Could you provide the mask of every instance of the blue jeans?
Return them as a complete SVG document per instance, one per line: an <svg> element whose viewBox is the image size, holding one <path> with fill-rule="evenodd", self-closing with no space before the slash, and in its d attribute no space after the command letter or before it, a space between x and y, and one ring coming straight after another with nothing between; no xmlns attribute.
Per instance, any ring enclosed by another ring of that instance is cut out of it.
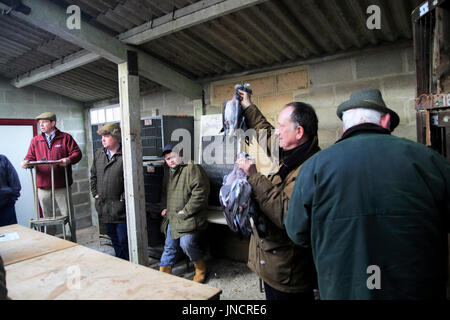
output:
<svg viewBox="0 0 450 320"><path fill-rule="evenodd" d="M125 260L129 260L128 240L127 237L127 227L126 223L105 223L106 233L111 239L112 243L115 253L116 257L121 258Z"/></svg>
<svg viewBox="0 0 450 320"><path fill-rule="evenodd" d="M203 253L199 246L199 233L188 234L183 236L178 239L172 239L170 226L169 222L167 229L164 251L161 258L160 266L174 266L176 262L176 258L179 246L181 247L184 253L189 257L190 261L195 262L199 261L203 257Z"/></svg>

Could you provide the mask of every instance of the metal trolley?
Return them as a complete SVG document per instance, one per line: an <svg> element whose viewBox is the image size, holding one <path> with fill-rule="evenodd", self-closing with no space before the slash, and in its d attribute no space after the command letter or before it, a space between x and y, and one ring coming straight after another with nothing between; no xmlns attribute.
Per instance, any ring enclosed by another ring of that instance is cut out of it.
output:
<svg viewBox="0 0 450 320"><path fill-rule="evenodd" d="M54 225L62 225L63 237L66 240L66 224L69 224L69 228L71 232L71 238L73 242L76 242L76 232L73 227L72 219L71 200L69 191L67 167L64 167L65 171L66 197L66 203L68 211L68 216L56 216L55 199L54 174L54 165L58 164L59 160L42 160L40 161L31 161L27 164L30 166L30 171L34 196L36 219L30 219L30 227L39 230L39 232L42 226L44 229L44 233L47 233L47 227ZM40 217L38 195L36 167L36 165L51 165L51 179L52 203L53 213L52 217ZM33 173L33 168L35 172Z"/></svg>

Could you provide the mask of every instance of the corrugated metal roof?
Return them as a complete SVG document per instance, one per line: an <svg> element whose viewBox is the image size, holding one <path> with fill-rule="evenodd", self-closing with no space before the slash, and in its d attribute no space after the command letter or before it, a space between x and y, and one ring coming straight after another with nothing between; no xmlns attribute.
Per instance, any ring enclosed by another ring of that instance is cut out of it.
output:
<svg viewBox="0 0 450 320"><path fill-rule="evenodd" d="M372 46L412 39L410 14L423 0L271 0L142 44L140 48L188 77L197 80L253 70ZM0 16L0 75L12 80L19 75L82 49L49 33L38 29L11 16ZM74 4L81 8L84 19L93 25L115 36L152 20L200 1L191 0L50 0L62 6ZM85 102L91 102L118 96L117 69L114 64L102 59L79 68L37 83L39 87ZM381 8L382 26L381 30L370 30L366 27L367 9L370 5L377 5ZM160 86L148 80L141 79L141 91L151 90Z"/></svg>
<svg viewBox="0 0 450 320"><path fill-rule="evenodd" d="M422 1L346 0L277 0L257 5L147 43L142 46L145 50L178 68L189 72L193 78L201 78L258 68L320 56L330 55L338 52L378 45L385 42L393 42L412 38L412 31L409 13ZM367 18L366 9L374 3L381 8L382 24L381 30L369 30L366 25ZM203 59L193 59L199 56Z"/></svg>
<svg viewBox="0 0 450 320"><path fill-rule="evenodd" d="M58 93L83 102L91 102L118 97L118 75L117 66L113 63L105 59L101 59L76 69L69 71L46 80L41 81L34 85L44 89ZM147 92L160 87L160 86L140 76L140 92Z"/></svg>
<svg viewBox="0 0 450 320"><path fill-rule="evenodd" d="M82 49L52 34L37 28L12 16L0 15L0 75L12 81L17 76L79 51ZM117 66L109 61L102 59L100 60L40 82L35 84L35 86L84 102L98 101L118 96ZM141 92L148 91L161 87L157 84L141 77L140 82Z"/></svg>
<svg viewBox="0 0 450 320"><path fill-rule="evenodd" d="M78 5L87 18L92 23L96 23L104 26L117 35L144 23L165 15L179 9L201 0L68 0L64 1L60 0L53 0L51 1L64 6L67 4Z"/></svg>
<svg viewBox="0 0 450 320"><path fill-rule="evenodd" d="M13 78L17 75L48 63L60 57L77 51L81 49L49 33L36 28L11 16L0 16L0 74L9 78Z"/></svg>

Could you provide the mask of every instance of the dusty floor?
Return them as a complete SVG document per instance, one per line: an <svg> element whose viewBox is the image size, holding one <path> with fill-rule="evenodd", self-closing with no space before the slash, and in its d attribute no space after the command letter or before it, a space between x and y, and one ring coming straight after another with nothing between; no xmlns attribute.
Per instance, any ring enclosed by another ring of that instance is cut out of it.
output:
<svg viewBox="0 0 450 320"><path fill-rule="evenodd" d="M219 259L207 257L208 275L205 284L222 289L221 300L265 300L265 295L260 290L259 278L249 269L245 263L233 261L226 259ZM114 255L114 251L108 238L99 237L95 227L83 229L77 232L78 243L93 249L103 252L107 254ZM173 274L189 279L193 278L195 270L192 264L187 265L185 259L176 264L173 270ZM150 267L158 271L159 260L150 257Z"/></svg>

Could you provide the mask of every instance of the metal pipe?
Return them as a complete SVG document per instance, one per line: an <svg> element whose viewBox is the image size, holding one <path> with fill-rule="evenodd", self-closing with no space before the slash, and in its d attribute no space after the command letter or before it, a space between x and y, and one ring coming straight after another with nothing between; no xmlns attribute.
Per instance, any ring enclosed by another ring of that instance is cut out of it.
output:
<svg viewBox="0 0 450 320"><path fill-rule="evenodd" d="M71 233L71 237L73 242L76 242L76 230L74 230L72 220L72 216L71 205L69 188L68 179L67 166L63 168L65 168L65 173L66 193L66 200L68 213L69 219L69 228ZM64 233L64 240L65 238L65 231Z"/></svg>
<svg viewBox="0 0 450 320"><path fill-rule="evenodd" d="M54 178L54 167L55 166L51 165L51 176L52 194L52 204L53 214L53 218L54 220L56 216L55 203L55 195Z"/></svg>
<svg viewBox="0 0 450 320"><path fill-rule="evenodd" d="M37 185L35 185L35 183L33 173L33 167L31 167L30 170L31 179L33 192L34 193L35 211L36 215L36 219L37 221L40 217L39 215L38 200L37 189ZM31 224L30 222L30 226L31 228Z"/></svg>
<svg viewBox="0 0 450 320"><path fill-rule="evenodd" d="M40 218L39 203L38 193L37 180L37 168L35 165L34 170L35 188L35 200L36 210L37 220L41 219ZM39 229L37 229L42 231L42 228Z"/></svg>
<svg viewBox="0 0 450 320"><path fill-rule="evenodd" d="M63 238L65 241L66 239L66 232L65 223L62 223Z"/></svg>

